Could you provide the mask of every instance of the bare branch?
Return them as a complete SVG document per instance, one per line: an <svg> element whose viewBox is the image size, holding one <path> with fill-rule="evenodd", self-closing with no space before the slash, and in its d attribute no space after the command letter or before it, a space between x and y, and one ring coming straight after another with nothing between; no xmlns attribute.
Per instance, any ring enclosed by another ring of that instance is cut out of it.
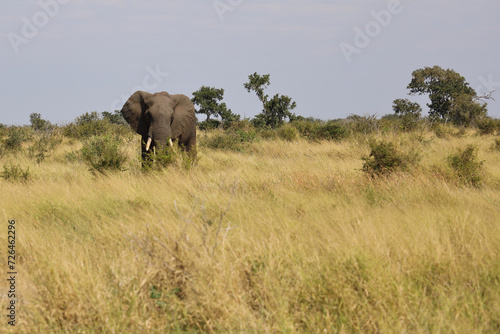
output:
<svg viewBox="0 0 500 334"><path fill-rule="evenodd" d="M491 100L495 101L495 100L492 96L492 94L497 90L493 90L486 94L479 96L474 97L474 101L481 100Z"/></svg>

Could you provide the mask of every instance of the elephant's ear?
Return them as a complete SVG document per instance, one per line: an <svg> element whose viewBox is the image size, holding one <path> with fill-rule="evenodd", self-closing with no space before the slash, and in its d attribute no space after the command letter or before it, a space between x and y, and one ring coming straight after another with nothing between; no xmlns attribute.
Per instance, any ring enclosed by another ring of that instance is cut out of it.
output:
<svg viewBox="0 0 500 334"><path fill-rule="evenodd" d="M192 129L188 129L196 123L196 119L194 106L191 100L186 96L182 94L175 94L170 96L174 103L174 114L173 121L171 125L172 137L177 138L182 134Z"/></svg>
<svg viewBox="0 0 500 334"><path fill-rule="evenodd" d="M144 133L143 132L143 127L145 126L145 122L143 118L143 114L147 108L147 102L152 96L152 94L142 91L137 91L131 95L124 105L121 111L122 115L134 131L140 134Z"/></svg>

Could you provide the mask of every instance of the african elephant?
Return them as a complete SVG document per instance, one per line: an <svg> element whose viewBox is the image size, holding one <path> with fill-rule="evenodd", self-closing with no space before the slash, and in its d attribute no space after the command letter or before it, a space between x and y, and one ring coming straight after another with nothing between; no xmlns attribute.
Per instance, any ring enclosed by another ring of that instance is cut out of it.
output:
<svg viewBox="0 0 500 334"><path fill-rule="evenodd" d="M196 157L196 119L194 105L187 96L180 94L171 95L166 92L160 92L152 94L142 91L136 91L126 102L121 111L122 115L132 128L135 131L142 136L142 158L144 162L149 156L148 152L152 148L162 148L168 143L172 146L172 140L177 140L181 148L190 153L193 159Z"/></svg>

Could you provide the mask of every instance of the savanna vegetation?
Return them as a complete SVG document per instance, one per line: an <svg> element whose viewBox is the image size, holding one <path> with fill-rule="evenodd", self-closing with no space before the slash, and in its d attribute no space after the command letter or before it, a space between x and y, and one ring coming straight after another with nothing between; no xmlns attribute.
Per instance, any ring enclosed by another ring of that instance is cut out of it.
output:
<svg viewBox="0 0 500 334"><path fill-rule="evenodd" d="M484 115L474 116L474 122L454 124L451 111L436 117L421 117L421 108L408 100L394 101L394 114L383 117L352 115L345 119L326 121L304 118L290 113L291 99L284 97L281 110L255 85L250 87L263 102L263 112L257 121L229 117L230 122L198 131L198 158L194 162L178 148L157 153L152 164L143 169L140 160L140 139L116 113L86 113L68 125L54 125L34 113L29 127L0 127L0 200L4 222L15 219L17 228L18 316L16 330L27 333L76 332L87 333L210 332L370 333L374 332L493 333L500 331L500 148L499 122ZM199 92L220 106L223 91L210 92L209 86ZM266 78L253 76L254 81L266 83ZM7 232L0 235L6 248ZM221 115L230 115L224 104ZM5 319L1 331L9 331Z"/></svg>

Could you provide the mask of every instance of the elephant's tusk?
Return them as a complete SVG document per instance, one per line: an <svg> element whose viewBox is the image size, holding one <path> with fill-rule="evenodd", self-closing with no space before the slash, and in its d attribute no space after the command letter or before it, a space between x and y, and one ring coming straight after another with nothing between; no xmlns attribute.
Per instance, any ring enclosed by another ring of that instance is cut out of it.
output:
<svg viewBox="0 0 500 334"><path fill-rule="evenodd" d="M172 139L169 139L169 143L172 148L173 144Z"/></svg>
<svg viewBox="0 0 500 334"><path fill-rule="evenodd" d="M146 147L146 151L149 151L150 146L152 141L152 139L150 136L147 141Z"/></svg>
<svg viewBox="0 0 500 334"><path fill-rule="evenodd" d="M154 147L153 145L153 155L156 155L155 145Z"/></svg>

